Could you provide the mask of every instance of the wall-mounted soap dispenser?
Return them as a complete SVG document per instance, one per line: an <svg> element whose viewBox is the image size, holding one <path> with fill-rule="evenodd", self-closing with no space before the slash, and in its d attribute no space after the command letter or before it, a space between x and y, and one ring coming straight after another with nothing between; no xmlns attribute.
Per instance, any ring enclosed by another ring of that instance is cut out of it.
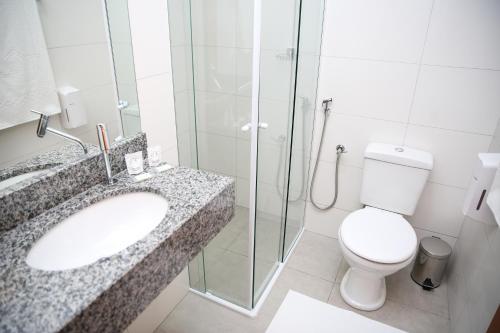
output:
<svg viewBox="0 0 500 333"><path fill-rule="evenodd" d="M82 97L80 90L69 86L66 86L59 89L58 93L62 110L61 109L60 119L62 124L64 128L70 129L82 126L87 124L87 113Z"/></svg>
<svg viewBox="0 0 500 333"><path fill-rule="evenodd" d="M494 217L486 201L488 195L495 176L500 164L500 153L480 153L478 156L478 160L474 169L472 178L465 200L463 208L463 213L475 220L488 223L495 223Z"/></svg>

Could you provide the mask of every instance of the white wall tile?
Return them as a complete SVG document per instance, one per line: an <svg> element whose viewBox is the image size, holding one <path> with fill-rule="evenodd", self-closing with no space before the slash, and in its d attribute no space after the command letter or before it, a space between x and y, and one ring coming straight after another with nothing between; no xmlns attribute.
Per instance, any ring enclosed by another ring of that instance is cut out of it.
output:
<svg viewBox="0 0 500 333"><path fill-rule="evenodd" d="M48 48L96 43L106 44L107 40L104 7L103 2L98 0L79 1L77 0L52 0L50 1L37 2L39 13L42 23L46 43Z"/></svg>
<svg viewBox="0 0 500 333"><path fill-rule="evenodd" d="M493 0L435 0L423 61L427 64L433 64L463 67L480 68L500 69L500 39L498 35L500 28L500 2Z"/></svg>
<svg viewBox="0 0 500 333"><path fill-rule="evenodd" d="M377 142L397 144L402 144L406 129L406 124L355 116L333 113L329 117L325 134L321 158L324 161L335 162L336 158L336 145L343 144L346 148L347 152L341 156L341 164L348 165L359 167L363 167L364 152L367 145L371 142ZM319 144L324 116L322 111L318 111L316 117L316 121L313 146L313 156L316 157L319 148Z"/></svg>
<svg viewBox="0 0 500 333"><path fill-rule="evenodd" d="M174 93L175 104L176 126L176 131L181 132L190 131L194 131L194 121L195 117L194 104L194 97L192 92L186 91L181 92Z"/></svg>
<svg viewBox="0 0 500 333"><path fill-rule="evenodd" d="M130 21L132 42L134 46L134 55L136 75L138 79L166 72L171 72L168 18L167 7L167 2L162 0L151 0L146 2L139 0L129 0L129 5Z"/></svg>
<svg viewBox="0 0 500 333"><path fill-rule="evenodd" d="M261 48L264 50L274 50L282 53L286 51L286 49L295 47L294 42L296 30L295 26L297 21L297 3L293 1L281 0L275 0L271 1L265 1L262 3L261 30Z"/></svg>
<svg viewBox="0 0 500 333"><path fill-rule="evenodd" d="M170 31L170 46L186 46L191 39L190 18L189 12L190 10L190 2L182 0L171 0L167 2L168 8L168 13L169 27L175 27L174 31Z"/></svg>
<svg viewBox="0 0 500 333"><path fill-rule="evenodd" d="M174 92L180 92L186 90L193 90L192 72L191 53L191 47L182 45L180 46L172 46L170 50L172 57L172 64L173 72L172 72L174 79Z"/></svg>
<svg viewBox="0 0 500 333"><path fill-rule="evenodd" d="M497 310L500 293L499 283L500 279L500 271L495 263L500 253L500 238L491 237L493 232L498 231L498 227L493 227L466 217L463 224L457 243L449 276L451 291L449 290L450 313L456 322L452 326L453 333L465 331L464 327L470 331L485 332L492 319L493 314ZM460 321L465 314L468 318L467 322Z"/></svg>
<svg viewBox="0 0 500 333"><path fill-rule="evenodd" d="M332 109L336 112L350 114L395 121L406 122L408 118L417 72L417 66L406 64L325 57L321 58L318 98L320 101L331 96L334 100Z"/></svg>
<svg viewBox="0 0 500 333"><path fill-rule="evenodd" d="M177 138L178 144L177 143L178 153L178 161L180 165L193 168L197 168L197 159L196 144L196 140L195 133L190 131L184 131L186 132L179 133Z"/></svg>
<svg viewBox="0 0 500 333"><path fill-rule="evenodd" d="M128 43L113 42L113 54L115 54L113 61L114 64L116 81L117 81L121 90L124 85L133 86L135 93L135 78L133 52L132 48L132 44ZM127 96L129 103L132 102L128 96L136 94L124 94L120 92L121 97Z"/></svg>
<svg viewBox="0 0 500 333"><path fill-rule="evenodd" d="M468 272L467 286L469 299L467 300L474 310L471 314L471 319L474 326L478 332L486 332L494 315L497 310L499 305L498 301L500 297L500 271L496 263L499 253L494 253L489 247L485 247L484 252L480 254L474 253L476 261L480 262L476 271Z"/></svg>
<svg viewBox="0 0 500 333"><path fill-rule="evenodd" d="M395 0L370 1L366 0L328 0L326 6L324 30L323 49L323 55L398 61L416 63L422 51L432 3L431 0L414 1L410 0L401 1Z"/></svg>
<svg viewBox="0 0 500 333"><path fill-rule="evenodd" d="M95 87L82 91L82 99L87 111L87 125L74 129L74 133L77 133L85 131L91 132L93 139L91 142L97 142L97 135L95 131L95 127L97 123L104 123L107 125L108 133L112 140L121 134L121 125L118 111L116 110L115 89L114 85L108 84L109 85ZM68 131L67 129L63 129L64 131Z"/></svg>
<svg viewBox="0 0 500 333"><path fill-rule="evenodd" d="M361 208L360 198L360 194L362 175L362 169L360 168L340 165L339 174L339 193L337 202L335 207L345 210L351 211ZM332 201L334 194L334 186L335 164L333 163L320 161L318 167L313 195L317 203L324 206ZM313 169L314 164L312 164L309 170ZM311 160L311 163L315 163L315 160ZM312 178L312 170L310 174Z"/></svg>
<svg viewBox="0 0 500 333"><path fill-rule="evenodd" d="M166 162L168 164L173 166L177 166L179 165L179 161L177 145L174 145L162 151L162 161Z"/></svg>
<svg viewBox="0 0 500 333"><path fill-rule="evenodd" d="M477 158L478 152L487 152L492 137L487 136L439 129L435 128L409 125L404 145L411 147L424 150L433 154L434 160L434 165L430 177L432 181L442 184L464 188L468 187Z"/></svg>
<svg viewBox="0 0 500 333"><path fill-rule="evenodd" d="M272 185L276 188L278 179L281 186L284 178L284 164L283 162L279 171L278 169L280 166L280 160L285 160L284 152L280 151L280 147L279 145L273 144L264 144L260 143L258 150L258 171L257 178L259 183L264 183ZM280 152L283 154L280 157Z"/></svg>
<svg viewBox="0 0 500 333"><path fill-rule="evenodd" d="M421 239L425 237L430 237L432 236L440 238L446 242L453 248L455 245L457 238L431 231L417 228L414 228L419 243Z"/></svg>
<svg viewBox="0 0 500 333"><path fill-rule="evenodd" d="M238 24L236 26L236 47L240 48L244 48L251 49L253 46L253 7L254 3L252 1L242 0L237 0L238 5L237 10L237 20Z"/></svg>
<svg viewBox="0 0 500 333"><path fill-rule="evenodd" d="M260 75L260 85L259 96L262 98L285 101L289 100L292 87L291 72L291 64L289 60L283 60L278 57L285 51L277 50L261 50Z"/></svg>
<svg viewBox="0 0 500 333"><path fill-rule="evenodd" d="M235 117L236 111L236 98L234 95L219 93L196 91L196 98L197 130L210 133L235 137L237 129L238 130Z"/></svg>
<svg viewBox="0 0 500 333"><path fill-rule="evenodd" d="M300 46L300 52L302 56L319 56L321 52L323 24L317 24L322 22L318 22L318 17L321 17L325 9L325 1L308 1L301 3L301 29L300 33L301 37ZM299 56L299 62L301 61Z"/></svg>
<svg viewBox="0 0 500 333"><path fill-rule="evenodd" d="M414 227L422 229L429 230L442 234L454 237L458 236L462 222L464 218L461 209L465 194L465 190L453 187L446 186L430 182L428 181L419 202L415 214L408 219Z"/></svg>
<svg viewBox="0 0 500 333"><path fill-rule="evenodd" d="M236 204L239 206L245 207L249 208L249 193L250 189L249 184L249 179L237 178L236 181Z"/></svg>
<svg viewBox="0 0 500 333"><path fill-rule="evenodd" d="M252 83L252 49L236 49L236 82L237 86L236 89L236 94L240 96L246 96L251 97Z"/></svg>
<svg viewBox="0 0 500 333"><path fill-rule="evenodd" d="M494 133L497 122L500 116L500 71L496 71L440 67L432 66L423 66L420 74L416 91L414 105L411 113L410 122L416 124L490 135Z"/></svg>
<svg viewBox="0 0 500 333"><path fill-rule="evenodd" d="M173 98L173 91L170 74L167 73L137 80L137 86L140 106L141 122L142 130L146 133L148 141L148 145L159 145L164 149L171 147L176 145L176 139L175 116Z"/></svg>
<svg viewBox="0 0 500 333"><path fill-rule="evenodd" d="M111 63L109 56L108 46L105 44L91 44L87 45L82 45L59 48L49 49L49 56L52 66L57 87L66 86L72 86L79 89L85 89L101 85L109 84L113 82Z"/></svg>
<svg viewBox="0 0 500 333"><path fill-rule="evenodd" d="M235 93L236 83L236 78L234 74L236 66L235 60L236 50L233 48L197 46L193 47L194 65L194 73L195 89L205 91L227 93Z"/></svg>
<svg viewBox="0 0 500 333"><path fill-rule="evenodd" d="M243 139L237 138L236 159L236 173L238 177L246 179L250 179L250 140Z"/></svg>
<svg viewBox="0 0 500 333"><path fill-rule="evenodd" d="M500 153L500 118L499 120L495 131L488 151L491 152L496 153Z"/></svg>
<svg viewBox="0 0 500 333"><path fill-rule="evenodd" d="M193 44L197 46L215 46L234 47L236 40L236 30L237 8L238 2L233 0L193 0L191 3L191 11L192 19L191 19L193 39Z"/></svg>
<svg viewBox="0 0 500 333"><path fill-rule="evenodd" d="M319 210L312 205L312 203L308 202L306 208L305 225L305 229L316 233L337 239L338 237L338 230L342 222L347 215L351 212L335 208L327 211L323 211Z"/></svg>
<svg viewBox="0 0 500 333"><path fill-rule="evenodd" d="M284 203L284 198L277 192L275 184L270 184L259 181L258 180L256 198L257 202L256 207L257 213L264 213L272 215L273 217L277 217L281 216L282 211L282 207Z"/></svg>
<svg viewBox="0 0 500 333"><path fill-rule="evenodd" d="M236 139L233 137L224 136L201 132L198 132L197 134L199 169L204 169L220 173L226 175L234 176L236 172L236 163L235 159Z"/></svg>

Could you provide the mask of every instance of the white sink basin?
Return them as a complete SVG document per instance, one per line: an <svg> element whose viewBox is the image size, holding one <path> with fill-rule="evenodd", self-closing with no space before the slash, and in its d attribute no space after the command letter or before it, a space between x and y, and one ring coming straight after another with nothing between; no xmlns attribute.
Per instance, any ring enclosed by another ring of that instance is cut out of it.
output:
<svg viewBox="0 0 500 333"><path fill-rule="evenodd" d="M52 271L76 268L93 263L101 258L108 257L126 248L148 235L164 218L169 208L166 199L159 195L147 192L135 192L112 197L100 201L72 215L57 225L36 242L28 254L26 261L29 266L39 269Z"/></svg>

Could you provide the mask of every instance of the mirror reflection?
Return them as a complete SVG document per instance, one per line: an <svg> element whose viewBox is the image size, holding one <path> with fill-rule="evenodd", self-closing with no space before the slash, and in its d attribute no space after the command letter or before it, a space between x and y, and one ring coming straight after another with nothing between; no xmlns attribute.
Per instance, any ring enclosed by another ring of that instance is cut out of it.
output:
<svg viewBox="0 0 500 333"><path fill-rule="evenodd" d="M111 140L132 136L141 131L127 4L126 0L88 1L32 0L0 0L0 191L26 179L35 179L56 166L78 158L83 158L94 151L97 143L96 124L105 123Z"/></svg>

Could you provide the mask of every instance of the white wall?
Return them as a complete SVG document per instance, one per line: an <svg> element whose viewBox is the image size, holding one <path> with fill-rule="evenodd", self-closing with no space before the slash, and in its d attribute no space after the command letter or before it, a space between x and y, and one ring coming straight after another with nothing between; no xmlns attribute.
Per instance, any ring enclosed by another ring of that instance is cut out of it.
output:
<svg viewBox="0 0 500 333"><path fill-rule="evenodd" d="M500 229L497 225L479 222L466 217L463 224L450 261L448 272L448 301L452 332L485 332L500 302L500 270L498 264L498 258L500 258ZM489 153L500 153L500 126L497 126L494 138L490 146Z"/></svg>
<svg viewBox="0 0 500 333"><path fill-rule="evenodd" d="M464 219L461 207L477 152L488 151L500 113L500 2L493 0L386 0L380 1L356 0L327 0L326 4L318 99L334 97L333 111L328 124L323 154L320 162L315 196L319 202L327 203L333 194L335 148L336 144L344 144L349 152L342 156L340 168L340 192L336 208L325 213L317 211L309 202L306 213L306 228L336 238L339 224L350 211L360 208L359 195L363 164L363 151L369 142L374 141L405 145L429 151L434 155L435 165L416 212L410 219L419 236L435 234L454 244ZM317 151L321 122L323 118L321 108L317 109L314 146Z"/></svg>
<svg viewBox="0 0 500 333"><path fill-rule="evenodd" d="M453 256L448 271L448 298L451 327L451 332L486 332L491 320L499 305L500 299L500 270L497 265L500 255L500 230L497 225L484 224L466 217L455 246Z"/></svg>
<svg viewBox="0 0 500 333"><path fill-rule="evenodd" d="M97 142L95 126L99 121L108 124L109 135L113 138L119 135L119 120L116 105L112 71L112 63L109 54L104 15L104 8L101 0L80 1L76 0L45 0L37 3L56 84L58 88L62 86L69 85L81 90L84 103L88 112L88 124L72 130L63 130L80 138L85 142ZM36 136L36 129L37 121L0 131L0 166L6 165L21 161L45 151L72 143L49 133L41 139ZM60 128L58 116L52 116L49 125L56 128Z"/></svg>
<svg viewBox="0 0 500 333"><path fill-rule="evenodd" d="M187 267L149 304L149 305L129 326L124 332L127 333L146 333L155 331L170 312L173 311L176 306L185 296L189 287L188 271Z"/></svg>
<svg viewBox="0 0 500 333"><path fill-rule="evenodd" d="M163 160L173 165L178 164L172 75L170 51L167 0L153 0L145 2L138 0L131 0L128 2L135 69L142 131L146 133L149 146L161 145Z"/></svg>

